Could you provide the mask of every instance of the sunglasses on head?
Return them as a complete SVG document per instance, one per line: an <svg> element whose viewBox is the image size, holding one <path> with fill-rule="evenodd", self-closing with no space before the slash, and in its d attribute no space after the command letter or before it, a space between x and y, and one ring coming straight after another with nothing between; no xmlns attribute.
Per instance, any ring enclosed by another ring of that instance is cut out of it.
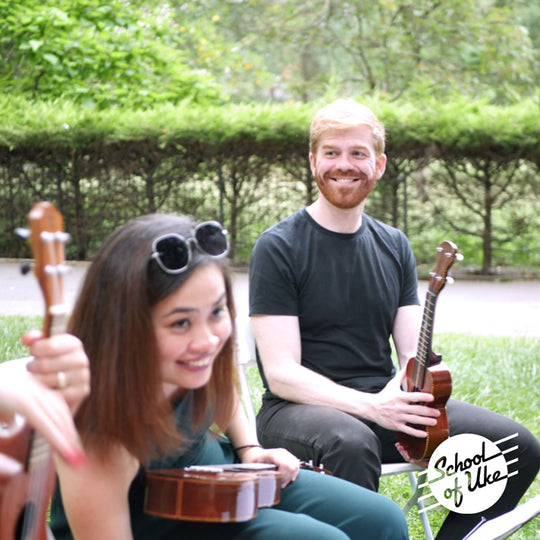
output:
<svg viewBox="0 0 540 540"><path fill-rule="evenodd" d="M219 258L226 255L228 248L227 240L226 236L228 231L223 228L217 221L209 221L201 223L195 227L191 237L186 239L182 235L174 233L168 233L157 238L153 241L151 258L155 260L162 270L170 274L177 274L183 272L188 269L192 254L192 243L196 246L204 253L212 257Z"/></svg>

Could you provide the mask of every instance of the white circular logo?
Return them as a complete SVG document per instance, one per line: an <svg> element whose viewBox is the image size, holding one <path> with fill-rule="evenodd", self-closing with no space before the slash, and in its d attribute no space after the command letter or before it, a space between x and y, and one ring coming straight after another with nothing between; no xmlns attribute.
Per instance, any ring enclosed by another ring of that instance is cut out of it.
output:
<svg viewBox="0 0 540 540"><path fill-rule="evenodd" d="M462 434L451 437L438 446L429 461L427 472L427 479L432 493L440 504L451 511L464 514L478 513L490 507L497 502L504 491L507 483L508 471L507 463L500 449L491 441L481 436L473 434Z"/></svg>

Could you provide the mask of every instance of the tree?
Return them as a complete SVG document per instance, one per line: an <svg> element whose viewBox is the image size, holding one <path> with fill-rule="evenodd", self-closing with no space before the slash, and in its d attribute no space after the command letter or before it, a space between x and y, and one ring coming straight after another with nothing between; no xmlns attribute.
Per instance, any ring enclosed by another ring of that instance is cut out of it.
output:
<svg viewBox="0 0 540 540"><path fill-rule="evenodd" d="M428 94L442 97L454 93L475 97L487 93L497 103L509 102L534 93L538 82L537 60L538 54L522 21L523 13L538 13L534 9L504 0L380 0L373 2L358 0L250 0L181 2L177 0L176 16L184 16L184 24L197 26L206 18L219 17L219 36L235 50L263 62L255 80L265 68L275 76L263 79L268 86L259 85L259 96L281 100L293 98L305 102L329 93L354 95L379 94L394 99L400 96L423 97ZM225 55L217 63L232 68Z"/></svg>
<svg viewBox="0 0 540 540"><path fill-rule="evenodd" d="M264 20L267 2L248 0L223 1L219 0L171 0L168 5L180 35L178 42L187 58L190 67L195 70L202 70L209 73L219 82L224 93L235 102L244 102L267 99L268 88L273 85L275 78L271 71L267 53L274 54L274 43L266 41L261 43L261 35L257 33L258 21ZM140 0L142 4L147 4L149 0Z"/></svg>
<svg viewBox="0 0 540 540"><path fill-rule="evenodd" d="M167 10L144 11L119 0L111 0L106 3L96 0L22 0L15 2L0 0L0 49L3 61L0 67L0 88L5 92L32 98L48 99L63 98L91 107L127 106L137 108L164 102L176 103L187 98L199 103L217 103L221 97L215 82L207 75L189 68L180 47L175 43L174 25Z"/></svg>
<svg viewBox="0 0 540 540"><path fill-rule="evenodd" d="M527 198L532 184L527 178L533 174L529 164L518 158L512 163L486 157L473 158L452 159L442 163L442 168L434 171L430 192L430 198L435 210L435 215L447 221L455 232L480 238L482 249L481 274L491 274L493 267L493 247L503 245L526 231L527 225L530 221L524 218L519 207L515 203ZM512 218L505 220L503 229L497 217L503 207L510 207L514 202L515 209L511 212L506 209L507 216Z"/></svg>

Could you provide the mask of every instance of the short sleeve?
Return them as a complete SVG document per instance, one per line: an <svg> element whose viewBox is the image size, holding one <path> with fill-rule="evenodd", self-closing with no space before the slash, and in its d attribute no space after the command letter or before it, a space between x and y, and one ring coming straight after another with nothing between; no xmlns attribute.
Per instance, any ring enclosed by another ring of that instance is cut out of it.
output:
<svg viewBox="0 0 540 540"><path fill-rule="evenodd" d="M250 259L249 276L249 307L250 315L298 315L298 302L296 286L296 281L293 270L294 258L293 253L286 240L271 230L263 233L256 243Z"/></svg>

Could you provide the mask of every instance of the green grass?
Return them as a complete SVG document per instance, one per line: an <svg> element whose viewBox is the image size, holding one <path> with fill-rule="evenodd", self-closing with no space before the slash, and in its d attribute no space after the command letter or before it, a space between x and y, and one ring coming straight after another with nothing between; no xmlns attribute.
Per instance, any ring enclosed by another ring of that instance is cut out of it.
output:
<svg viewBox="0 0 540 540"><path fill-rule="evenodd" d="M0 362L20 357L27 356L28 352L26 348L20 341L22 334L31 329L40 329L42 324L42 317L10 316L0 316Z"/></svg>
<svg viewBox="0 0 540 540"><path fill-rule="evenodd" d="M499 338L441 334L434 337L434 349L441 354L451 370L453 382L453 397L486 407L518 421L540 438L540 339L524 338ZM41 327L40 317L0 316L0 362L9 359L26 355L26 351L19 338L28 329ZM382 478L380 491L402 505L407 501L409 490L408 480L405 475ZM256 367L248 367L247 373L255 408L259 409L263 388ZM512 540L540 540L540 519L538 517L512 536ZM415 507L408 515L411 540L423 539L423 532ZM436 532L446 516L442 510L436 509L428 512L432 528ZM523 499L526 500L540 493L540 478L538 476Z"/></svg>
<svg viewBox="0 0 540 540"><path fill-rule="evenodd" d="M452 397L488 408L499 413L512 418L527 427L536 437L540 439L540 339L522 338L500 338L445 334L441 334L434 337L433 349L442 355L452 374L453 386ZM381 479L380 492L391 498L401 506L407 502L410 492L407 475L397 475ZM540 518L536 518L512 536L512 540L540 540ZM247 374L256 411L259 407L263 389L256 367L248 367ZM424 538L424 532L415 506L407 516L411 540ZM437 531L446 516L444 508L431 509L428 513L433 532ZM523 502L540 493L540 474L524 496Z"/></svg>

